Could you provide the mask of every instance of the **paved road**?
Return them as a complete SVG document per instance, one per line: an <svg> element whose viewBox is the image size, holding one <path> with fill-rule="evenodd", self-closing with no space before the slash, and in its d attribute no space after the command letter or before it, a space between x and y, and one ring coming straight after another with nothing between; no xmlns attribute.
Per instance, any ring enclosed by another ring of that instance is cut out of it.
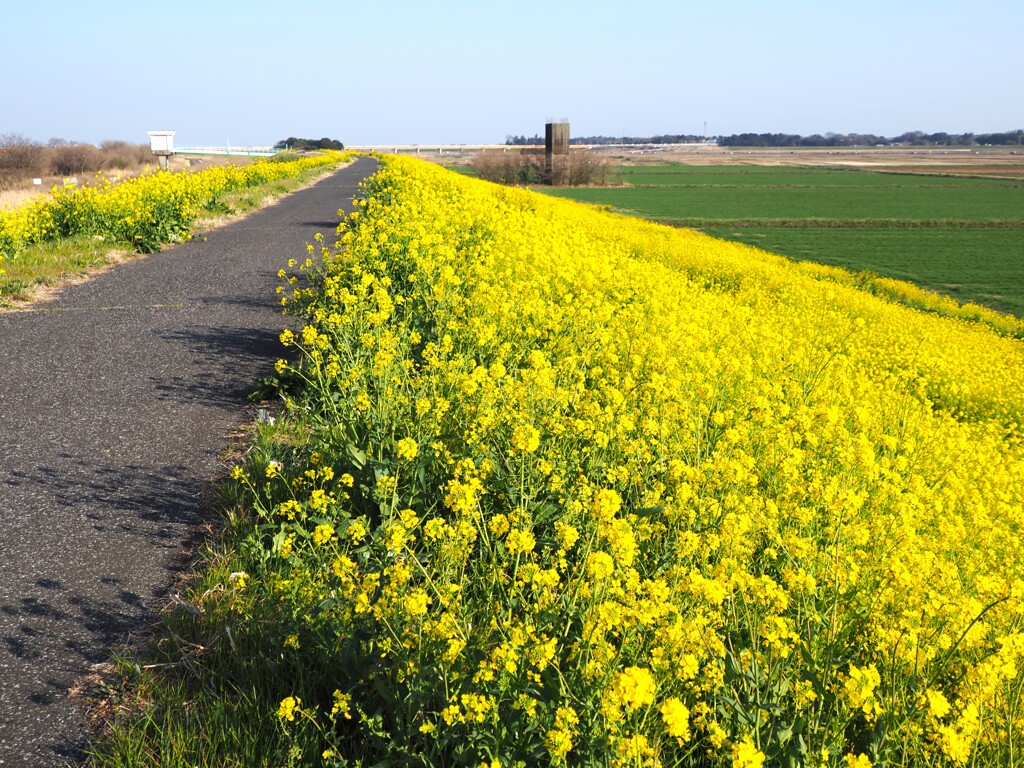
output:
<svg viewBox="0 0 1024 768"><path fill-rule="evenodd" d="M255 377L269 374L281 349L276 337L286 323L276 302L277 272L290 257L302 258L316 231L331 239L341 207L348 208L359 180L375 168L374 160L365 159L245 219L209 233L207 242L195 241L130 262L62 292L59 298L29 311L0 314L0 702L0 766L63 766L78 759L84 738L84 714L68 696L69 687L95 664L109 659L111 647L146 629L148 619L164 604L176 574L188 564L201 524L210 517L210 479L224 471L219 456L230 443L227 435L245 420L245 403Z"/></svg>

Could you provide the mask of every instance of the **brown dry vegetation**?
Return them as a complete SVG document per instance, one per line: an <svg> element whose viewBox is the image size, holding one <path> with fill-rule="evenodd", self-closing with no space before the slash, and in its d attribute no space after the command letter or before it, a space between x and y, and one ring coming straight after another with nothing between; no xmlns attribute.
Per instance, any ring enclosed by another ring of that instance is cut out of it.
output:
<svg viewBox="0 0 1024 768"><path fill-rule="evenodd" d="M749 149L701 145L659 148L594 148L594 152L614 165L637 165L675 163L698 166L807 166L849 168L895 172L989 176L1024 179L1024 149L1017 147L982 147L963 149L891 147L883 148L757 148Z"/></svg>
<svg viewBox="0 0 1024 768"><path fill-rule="evenodd" d="M604 185L608 180L608 162L591 151L583 149L573 151L566 155L552 157L550 167L544 151L506 149L502 150L486 150L476 153L468 163L474 170L479 178L489 181L508 184L549 184L560 186Z"/></svg>
<svg viewBox="0 0 1024 768"><path fill-rule="evenodd" d="M34 178L52 178L91 174L111 170L128 170L154 161L148 145L130 143L123 141L104 141L98 146L82 143L72 143L56 140L45 146L17 134L0 135L0 189L18 188Z"/></svg>

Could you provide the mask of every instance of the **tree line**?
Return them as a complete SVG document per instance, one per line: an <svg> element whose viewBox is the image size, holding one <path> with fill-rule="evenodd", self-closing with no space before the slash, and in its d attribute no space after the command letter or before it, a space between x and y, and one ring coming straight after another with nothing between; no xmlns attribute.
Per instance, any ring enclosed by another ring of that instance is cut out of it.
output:
<svg viewBox="0 0 1024 768"><path fill-rule="evenodd" d="M1017 130L998 133L973 134L975 133L951 134L945 132L927 133L920 131L910 131L891 138L872 134L840 134L830 133L807 136L779 133L745 133L717 137L717 143L721 146L752 147L836 147L869 146L950 146L1019 145L1024 143L1024 131Z"/></svg>
<svg viewBox="0 0 1024 768"><path fill-rule="evenodd" d="M282 150L287 149L303 151L320 149L343 150L344 146L342 142L338 140L325 137L320 139L309 139L290 137L276 143L273 148Z"/></svg>
<svg viewBox="0 0 1024 768"><path fill-rule="evenodd" d="M927 133L920 131L909 131L894 137L858 133L844 134L829 133L806 136L782 133L743 133L709 138L690 134L660 135L645 137L629 137L591 136L571 138L570 143L588 145L631 144L666 144L699 143L711 140L722 146L745 147L825 147L880 146L947 146L1024 145L1024 130L1019 129L1000 133L974 133L950 134L945 132ZM543 145L546 141L539 135L528 137L521 135L508 135L504 144L511 146L524 145Z"/></svg>
<svg viewBox="0 0 1024 768"><path fill-rule="evenodd" d="M592 136L570 137L570 143L576 145L642 144L672 144L705 142L706 138L693 135L660 135L651 137L624 137ZM509 146L536 145L545 145L545 138L539 135L528 137L521 135L507 135L505 144Z"/></svg>

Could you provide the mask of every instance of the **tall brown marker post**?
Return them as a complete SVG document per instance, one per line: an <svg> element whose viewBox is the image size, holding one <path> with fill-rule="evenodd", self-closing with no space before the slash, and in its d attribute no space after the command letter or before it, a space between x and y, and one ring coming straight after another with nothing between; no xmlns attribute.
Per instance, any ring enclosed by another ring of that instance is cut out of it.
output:
<svg viewBox="0 0 1024 768"><path fill-rule="evenodd" d="M545 154L548 183L554 183L555 156L568 156L570 145L570 127L567 119L549 121L545 127Z"/></svg>

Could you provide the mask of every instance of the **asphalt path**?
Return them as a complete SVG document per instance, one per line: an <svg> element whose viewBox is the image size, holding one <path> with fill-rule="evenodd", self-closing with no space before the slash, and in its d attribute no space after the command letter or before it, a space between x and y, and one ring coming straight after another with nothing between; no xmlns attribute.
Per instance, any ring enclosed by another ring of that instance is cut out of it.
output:
<svg viewBox="0 0 1024 768"><path fill-rule="evenodd" d="M270 374L283 349L276 338L286 324L275 293L278 271L290 258L305 259L305 246L319 231L331 242L341 208L349 209L359 181L375 169L375 161L362 157L352 165L249 216L185 244L127 262L25 311L0 313L0 711L0 766L64 766L80 760L87 736L84 706L68 691L97 664L108 662L115 647L146 631L153 614L166 604L177 575L189 566L201 529L212 518L213 479L222 476L230 436L247 418L246 402L255 378Z"/></svg>

